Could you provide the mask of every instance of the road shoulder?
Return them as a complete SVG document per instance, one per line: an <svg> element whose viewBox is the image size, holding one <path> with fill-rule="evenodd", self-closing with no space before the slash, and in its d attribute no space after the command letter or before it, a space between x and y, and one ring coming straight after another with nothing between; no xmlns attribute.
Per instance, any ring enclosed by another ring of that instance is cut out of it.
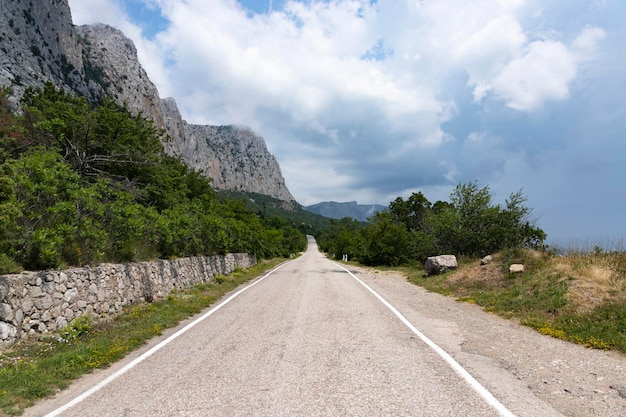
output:
<svg viewBox="0 0 626 417"><path fill-rule="evenodd" d="M367 268L350 266L351 270L394 306L422 332L450 354L477 379L497 396L508 403L512 411L530 401L545 403L546 415L556 415L550 409L567 416L587 416L622 417L626 415L626 357L618 352L594 350L543 335L534 330L484 311L481 307L468 303L459 302L454 298L430 292L409 282L400 273L382 272ZM495 385L491 381L499 381Z"/></svg>

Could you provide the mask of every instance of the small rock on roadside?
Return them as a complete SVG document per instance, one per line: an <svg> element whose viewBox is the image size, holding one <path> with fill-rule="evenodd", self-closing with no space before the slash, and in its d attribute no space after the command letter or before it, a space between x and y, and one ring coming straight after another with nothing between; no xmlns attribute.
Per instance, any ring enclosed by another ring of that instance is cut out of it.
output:
<svg viewBox="0 0 626 417"><path fill-rule="evenodd" d="M488 255L484 257L483 257L480 262L480 265L486 265L492 262L492 255Z"/></svg>

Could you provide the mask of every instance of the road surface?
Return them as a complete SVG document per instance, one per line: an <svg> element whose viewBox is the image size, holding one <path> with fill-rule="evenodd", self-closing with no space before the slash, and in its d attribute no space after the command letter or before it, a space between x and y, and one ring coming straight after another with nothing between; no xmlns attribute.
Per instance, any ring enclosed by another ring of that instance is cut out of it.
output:
<svg viewBox="0 0 626 417"><path fill-rule="evenodd" d="M395 275L342 266L325 258L311 239L307 252L231 295L220 305L174 329L111 368L88 375L58 395L26 411L25 416L423 416L626 416L626 399L619 390L626 389L624 356L607 352L597 352L545 337L452 299L423 291ZM572 380L566 372L573 372L580 381ZM563 358L562 349L575 348ZM526 348L519 346L530 339Z"/></svg>

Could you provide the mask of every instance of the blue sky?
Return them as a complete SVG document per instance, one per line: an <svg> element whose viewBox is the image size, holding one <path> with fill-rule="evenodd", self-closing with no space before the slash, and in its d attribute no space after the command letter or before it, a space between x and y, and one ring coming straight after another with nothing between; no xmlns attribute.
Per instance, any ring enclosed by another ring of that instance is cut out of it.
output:
<svg viewBox="0 0 626 417"><path fill-rule="evenodd" d="M266 13L270 11L274 11L282 9L285 2L284 0L247 0L238 2L243 5L247 9L257 13Z"/></svg>
<svg viewBox="0 0 626 417"><path fill-rule="evenodd" d="M490 187L498 203L522 188L539 226L548 232L549 240L566 246L623 243L626 221L626 101L623 88L626 83L626 5L623 0L512 0L508 1L420 0L335 0L331 1L257 0L69 0L75 24L103 22L119 28L136 43L140 59L163 97L175 97L185 119L191 123L247 125L264 137L271 152L278 158L288 187L299 203L306 205L329 200L387 204L397 197L421 191L432 201L446 200L456 184L475 180Z"/></svg>

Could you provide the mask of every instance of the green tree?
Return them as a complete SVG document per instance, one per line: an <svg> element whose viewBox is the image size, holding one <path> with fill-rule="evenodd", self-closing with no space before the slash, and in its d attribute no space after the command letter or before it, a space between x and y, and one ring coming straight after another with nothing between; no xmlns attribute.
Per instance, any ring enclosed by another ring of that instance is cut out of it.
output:
<svg viewBox="0 0 626 417"><path fill-rule="evenodd" d="M332 220L330 228L326 233L322 234L319 244L322 249L328 253L333 255L337 258L341 258L343 255L347 255L349 259L359 259L363 256L365 243L361 231L364 227L357 221L349 217L345 217L339 220Z"/></svg>
<svg viewBox="0 0 626 417"><path fill-rule="evenodd" d="M546 233L535 225L535 221L531 218L532 210L526 204L527 198L523 193L521 189L519 192L512 193L506 201L506 213L510 226L507 237L506 247L525 247L537 249L543 247L545 240L547 237Z"/></svg>
<svg viewBox="0 0 626 417"><path fill-rule="evenodd" d="M5 87L0 87L0 163L9 157L14 157L19 154L20 150L26 147L20 124L14 113L9 100L11 90Z"/></svg>
<svg viewBox="0 0 626 417"><path fill-rule="evenodd" d="M433 231L435 246L440 254L453 254L457 253L459 235L458 216L454 206L450 203L442 201L437 201L433 206L433 216L431 220L431 226Z"/></svg>
<svg viewBox="0 0 626 417"><path fill-rule="evenodd" d="M13 192L11 199L15 215L9 227L4 230L3 243L10 246L10 252L26 267L32 269L57 268L69 262L74 264L99 260L103 254L106 239L104 230L97 220L97 215L102 213L102 206L98 203L98 187L83 187L80 176L55 153L36 149L16 159L6 161L2 166L2 175L11 178L13 182Z"/></svg>
<svg viewBox="0 0 626 417"><path fill-rule="evenodd" d="M418 193L414 193L406 200L402 199L402 196L397 198L389 204L389 210L393 216L395 222L404 226L408 232L420 231L424 231L428 224L429 218L431 214L431 204L425 196L420 192Z"/></svg>
<svg viewBox="0 0 626 417"><path fill-rule="evenodd" d="M457 185L450 198L452 204L456 212L456 223L453 233L456 244L452 243L456 253L474 256L483 256L501 249L526 245L538 246L542 244L546 236L542 230L534 226L528 219L530 210L525 204L526 198L521 191L512 194L506 201L505 207L492 204L492 197L488 186L479 188L476 181Z"/></svg>
<svg viewBox="0 0 626 417"><path fill-rule="evenodd" d="M382 265L397 266L410 260L410 251L409 234L404 227L395 223L392 217L389 213L381 212L377 212L373 218L371 224L364 230L366 251L363 258L365 263L371 265Z"/></svg>

